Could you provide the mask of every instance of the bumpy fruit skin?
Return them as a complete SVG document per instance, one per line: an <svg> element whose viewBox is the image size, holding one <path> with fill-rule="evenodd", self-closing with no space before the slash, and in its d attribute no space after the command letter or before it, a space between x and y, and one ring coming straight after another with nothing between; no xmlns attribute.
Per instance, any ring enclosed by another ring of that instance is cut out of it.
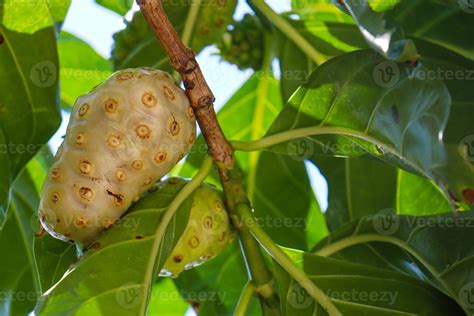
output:
<svg viewBox="0 0 474 316"><path fill-rule="evenodd" d="M39 217L43 226L51 235L62 240L86 244L96 239L99 233L113 224L144 191L148 189L174 166L186 153L195 140L196 130L195 118L184 91L176 84L169 74L151 68L125 69L117 72L89 93L78 98L72 111L64 141L47 176L42 190Z"/></svg>
<svg viewBox="0 0 474 316"><path fill-rule="evenodd" d="M234 241L235 237L235 232L225 208L221 192L210 185L206 184L202 184L191 196L192 200L190 213L187 225L183 233L165 263L160 273L161 276L166 276L177 277L183 270L188 270L205 262L213 258L223 251L226 247ZM169 192L173 192L173 188L181 188L185 185L187 181L179 178L173 177L157 184L158 191L152 194L156 196L150 199L146 197L135 204L132 209L155 208L162 206L159 198L161 194L165 200Z"/></svg>
<svg viewBox="0 0 474 316"><path fill-rule="evenodd" d="M239 69L246 69L250 68L256 70L260 70L263 62L264 50L264 33L263 28L258 18L254 15L246 14L242 20L234 22L231 27L223 36L221 40L217 45L222 59L238 66Z"/></svg>

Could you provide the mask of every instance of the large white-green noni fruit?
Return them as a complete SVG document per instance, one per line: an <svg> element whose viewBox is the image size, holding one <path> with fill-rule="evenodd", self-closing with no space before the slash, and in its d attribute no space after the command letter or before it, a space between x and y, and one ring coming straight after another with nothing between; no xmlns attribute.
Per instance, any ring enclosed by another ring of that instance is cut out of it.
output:
<svg viewBox="0 0 474 316"><path fill-rule="evenodd" d="M43 227L52 235L63 240L81 243L88 243L95 239L102 230L108 228L128 209L132 202L164 175L184 156L194 142L196 134L196 125L192 109L184 92L167 73L149 68L121 70L113 75L89 93L78 98L73 108L64 141L49 172L42 191L39 215Z"/></svg>

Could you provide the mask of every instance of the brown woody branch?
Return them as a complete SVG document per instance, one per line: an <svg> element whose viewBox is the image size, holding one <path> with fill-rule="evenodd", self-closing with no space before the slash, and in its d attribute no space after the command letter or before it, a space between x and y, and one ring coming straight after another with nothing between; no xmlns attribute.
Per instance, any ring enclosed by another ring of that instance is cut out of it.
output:
<svg viewBox="0 0 474 316"><path fill-rule="evenodd" d="M234 158L233 148L224 135L217 119L213 106L215 98L205 79L197 62L193 51L184 45L165 13L160 0L136 0L142 12L170 59L172 67L180 74L185 86L187 95L192 106L203 135L208 145L212 157L217 167L226 198L228 209L231 215L235 215L234 211L237 206L243 204L250 209L250 204L248 200L240 177L240 173L235 163ZM266 315L279 315L278 298L273 290L272 283L273 278L271 273L267 268L259 245L251 235L246 227L238 227L241 243L249 272L255 287L261 289L258 293L260 297L263 309Z"/></svg>

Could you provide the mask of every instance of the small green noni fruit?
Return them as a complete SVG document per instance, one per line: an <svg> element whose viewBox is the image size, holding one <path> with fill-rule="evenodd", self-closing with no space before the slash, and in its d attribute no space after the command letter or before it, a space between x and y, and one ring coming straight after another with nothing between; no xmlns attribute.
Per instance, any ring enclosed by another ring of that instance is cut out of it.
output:
<svg viewBox="0 0 474 316"><path fill-rule="evenodd" d="M264 52L264 33L263 28L258 18L253 15L247 14L239 21L235 21L230 27L227 32L223 34L222 39L216 44L220 51L220 55L222 59L236 65L240 69L244 69L251 68L255 70L260 70L263 62Z"/></svg>
<svg viewBox="0 0 474 316"><path fill-rule="evenodd" d="M223 251L226 247L234 241L235 237L235 232L225 208L221 192L212 186L207 184L203 184L196 189L190 197L193 200L189 204L191 208L186 227L160 272L160 276L166 276L177 277L182 271L190 269L203 263L213 258ZM163 204L168 204L170 200L188 181L184 179L173 177L161 182L156 185L156 191L145 197L132 206L130 213L141 209L158 208L163 207Z"/></svg>
<svg viewBox="0 0 474 316"><path fill-rule="evenodd" d="M72 110L71 117L64 140L44 183L39 211L39 217L43 226L51 235L62 240L87 244L95 239L102 230L108 228L128 209L132 202L164 175L183 157L194 142L196 134L196 127L194 115L188 99L184 92L167 73L149 68L125 69L117 72L89 93L78 98Z"/></svg>

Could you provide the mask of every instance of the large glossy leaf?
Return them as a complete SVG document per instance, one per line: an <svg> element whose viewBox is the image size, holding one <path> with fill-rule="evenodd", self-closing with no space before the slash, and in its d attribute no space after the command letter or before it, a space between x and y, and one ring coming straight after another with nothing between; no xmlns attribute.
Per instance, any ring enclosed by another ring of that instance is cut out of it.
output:
<svg viewBox="0 0 474 316"><path fill-rule="evenodd" d="M317 9L313 8L304 10L297 11L303 19L297 20L287 19L291 24L305 39L309 43L323 56L327 59L342 53L366 47L365 43L357 28L348 16L344 14L331 4L326 3L324 4L318 4ZM282 32L276 32L276 36L278 41L278 55L281 72L281 83L283 99L285 102L292 94L308 77L314 69L316 65L307 52L300 49L291 37Z"/></svg>
<svg viewBox="0 0 474 316"><path fill-rule="evenodd" d="M0 4L0 136L0 163L2 170L0 181L0 227L4 221L12 183L20 171L48 139L60 123L60 117L57 109L58 77L58 60L56 48L56 34L69 6L69 1L28 1L2 0Z"/></svg>
<svg viewBox="0 0 474 316"><path fill-rule="evenodd" d="M328 182L328 189L329 203L326 218L329 227L333 230L344 224L366 216L388 211L390 210L398 214L423 215L437 214L451 211L451 205L446 197L435 184L424 178L373 159L361 158L346 158L348 159L319 157L314 161Z"/></svg>
<svg viewBox="0 0 474 316"><path fill-rule="evenodd" d="M177 32L182 35L185 29L191 29L189 44L196 54L204 47L217 41L231 20L236 6L237 0L220 1L216 0L207 0L199 2L187 1L176 2L174 1L164 1L163 6L168 16ZM159 43L154 34L150 29L141 12L136 12L131 21L127 23L127 27L114 35L115 43L112 53L114 68L119 69L142 66L151 66L166 70L171 71L168 58ZM192 5L199 5L199 10L197 15L192 14Z"/></svg>
<svg viewBox="0 0 474 316"><path fill-rule="evenodd" d="M313 282L330 298L343 315L371 315L375 316L388 315L463 315L462 310L451 299L427 284L399 273L391 272L366 265L356 264L346 261L320 257L312 254L286 249L293 261L305 271ZM283 315L327 315L321 307L317 305L304 289L290 277L280 266L276 265L277 277L280 287L280 293Z"/></svg>
<svg viewBox="0 0 474 316"><path fill-rule="evenodd" d="M39 197L32 179L27 170L24 170L15 182L12 198L9 208L8 215L4 226L0 231L0 250L2 253L2 261L0 267L0 292L3 293L0 303L0 310L2 315L9 315L13 316L26 314L33 308L38 297L41 293L41 286L39 281L39 277L33 254L33 241L35 232L34 230L37 226L34 221L35 217L36 208L39 202Z"/></svg>
<svg viewBox="0 0 474 316"><path fill-rule="evenodd" d="M66 272L60 281L46 292L36 307L35 312L40 315L62 315L69 314L80 315L103 314L134 315L144 315L147 308L148 300L156 274L161 268L179 239L187 224L192 201L192 195L181 205L160 242L158 258L151 253L157 229L166 207L180 188L165 188L161 195L151 195L147 198L143 199L124 216L120 221L93 243L77 263Z"/></svg>
<svg viewBox="0 0 474 316"><path fill-rule="evenodd" d="M356 221L338 230L316 246L315 253L319 255L328 256L379 267L404 273L428 282L458 302L466 312L472 313L474 307L472 303L472 289L474 285L474 275L472 267L472 262L474 258L474 248L472 244L464 241L474 238L474 213L462 213L456 218L450 214L424 217L402 216L396 216L390 213L380 214Z"/></svg>
<svg viewBox="0 0 474 316"><path fill-rule="evenodd" d="M452 99L450 115L447 127L443 135L444 142L448 144L448 168L439 171L442 177L456 179L455 183L451 183L450 191L456 196L460 196L464 195L464 201L473 205L474 199L466 195L466 192L470 192L474 187L474 167L472 163L474 160L474 155L472 149L472 140L474 140L474 126L470 120L474 115L474 91L471 87L474 79L474 61L468 59L456 53L449 49L436 44L421 40L415 41L421 55L420 62L425 66L426 71L420 74L421 76L435 78L442 80L449 90Z"/></svg>
<svg viewBox="0 0 474 316"><path fill-rule="evenodd" d="M402 30L409 38L422 39L434 43L466 57L472 60L474 59L474 44L472 40L472 35L474 31L474 24L472 18L472 11L468 10L466 6L467 2L463 0L450 2L450 1L423 0L417 1L403 0L393 10L386 12L386 18L394 20L402 26ZM438 17L433 20L433 16Z"/></svg>
<svg viewBox="0 0 474 316"><path fill-rule="evenodd" d="M66 243L50 236L49 234L45 233L44 235L35 237L34 242L34 254L39 276L42 291L45 291L58 282L63 275L67 270L77 259L76 248L74 245Z"/></svg>
<svg viewBox="0 0 474 316"><path fill-rule="evenodd" d="M472 13L465 2L460 1L455 5L446 1L423 0L417 1L402 0L397 6L395 1L390 1L390 6L384 8L382 13L377 7L367 2L363 3L349 0L339 5L350 14L358 24L360 30L370 45L385 56L395 60L408 60L416 57L416 50L409 38L419 38L438 44L474 60L474 47L471 39L474 28L472 21ZM433 20L433 16L438 17ZM389 10L391 5L393 9Z"/></svg>
<svg viewBox="0 0 474 316"><path fill-rule="evenodd" d="M312 191L303 161L296 156L290 157L267 152L243 153L237 152L237 159L244 173L244 179L248 195L255 210L255 214L261 221L262 226L279 244L300 249L307 249L316 242L327 234L322 214ZM265 73L256 73L231 98L218 114L219 121L227 137L236 140L251 140L260 138L278 114L282 107L279 91L278 82L271 76ZM199 166L204 156L205 148L203 138L199 137L195 147L180 175L189 176Z"/></svg>
<svg viewBox="0 0 474 316"><path fill-rule="evenodd" d="M85 42L73 35L65 32L61 32L58 44L60 66L61 94L61 104L63 108L70 110L79 96L88 92L108 77L112 71L112 66L110 62L100 55L91 47Z"/></svg>
<svg viewBox="0 0 474 316"><path fill-rule="evenodd" d="M109 9L121 15L125 15L132 7L133 4L133 0L95 0L95 2L103 6L104 7Z"/></svg>
<svg viewBox="0 0 474 316"><path fill-rule="evenodd" d="M437 172L446 166L445 153L440 137L447 121L450 105L450 97L446 87L439 81L419 78L415 75L424 69L414 68L409 64L398 64L385 60L377 54L369 51L358 51L333 58L315 71L307 83L296 92L268 132L271 135L299 128L317 128L332 127L331 135L322 135L300 139L294 147L287 144L271 147L275 150L299 155L308 158L314 155L337 155L357 157L369 153L378 158L420 175L434 179ZM448 183L454 185L457 178L450 178L448 173L444 179L437 178L441 185ZM393 70L388 78L386 71L389 68Z"/></svg>
<svg viewBox="0 0 474 316"><path fill-rule="evenodd" d="M159 316L163 315L170 316L184 316L190 306L181 296L191 297L198 296L198 294L192 293L183 293L178 290L173 281L169 278L162 278L154 284L148 307L148 316Z"/></svg>

